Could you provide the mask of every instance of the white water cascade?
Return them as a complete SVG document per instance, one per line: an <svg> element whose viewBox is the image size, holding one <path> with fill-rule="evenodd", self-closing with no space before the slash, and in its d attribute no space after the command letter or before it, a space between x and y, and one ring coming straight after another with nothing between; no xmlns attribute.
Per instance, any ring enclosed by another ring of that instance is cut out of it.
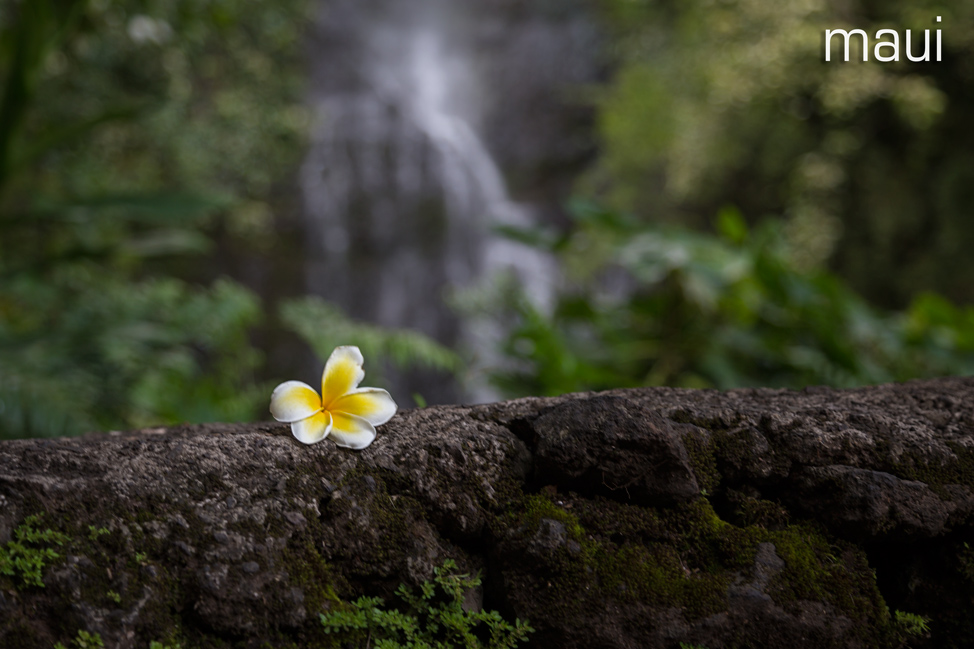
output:
<svg viewBox="0 0 974 649"><path fill-rule="evenodd" d="M313 67L313 99L317 122L301 178L310 243L306 266L308 290L338 304L355 317L388 326L414 328L448 345L473 348L482 361L490 362L490 331L476 330L444 304L445 293L504 271L514 272L530 297L539 305L549 304L557 278L554 263L535 250L496 235L492 231L497 225L527 226L536 220L532 206L511 200L502 174L480 134L487 112L503 104L484 80L483 67L470 45L479 26L464 4L442 0L389 0L385 2L329 2L323 15ZM398 376L397 390L418 391L431 401L455 400L482 401L497 397L484 382L475 380L461 394L442 377L422 375L420 385Z"/></svg>

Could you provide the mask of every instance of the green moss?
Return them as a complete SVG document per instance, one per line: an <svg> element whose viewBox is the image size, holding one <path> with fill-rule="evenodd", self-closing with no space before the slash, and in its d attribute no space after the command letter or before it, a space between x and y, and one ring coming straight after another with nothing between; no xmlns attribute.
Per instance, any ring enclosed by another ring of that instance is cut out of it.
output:
<svg viewBox="0 0 974 649"><path fill-rule="evenodd" d="M894 636L890 618L864 553L848 543L833 543L818 529L777 519L782 529L769 529L759 524L734 525L721 519L705 497L667 509L642 508L606 499L589 500L561 494L556 501L542 493L523 496L504 517L508 529L515 531L522 544L534 544L543 519L555 520L565 526L567 541L546 551L531 551L522 570L527 579L537 579L532 606L542 607L552 624L570 629L592 610L604 607L606 600L641 602L657 608L679 607L688 622L726 610L728 588L739 578L747 579L753 567L758 543L772 542L786 566L771 580L765 592L786 609L805 599L826 602L858 624L867 646L884 646ZM781 509L773 504L752 499L755 511Z"/></svg>
<svg viewBox="0 0 974 649"><path fill-rule="evenodd" d="M82 600L96 606L124 608L133 603L132 588L141 581L138 574L131 572L127 575L127 557L131 555L127 541L122 534L111 531L107 528L90 525L83 528L77 527L71 530L71 548L72 554L85 557L91 561L78 564L77 569L80 574L79 586Z"/></svg>
<svg viewBox="0 0 974 649"><path fill-rule="evenodd" d="M330 609L332 605L341 601L334 584L339 583L347 590L347 585L342 578L336 576L328 564L321 556L310 539L306 538L298 545L288 546L282 554L282 559L292 583L302 588L305 598L305 607L310 618L322 612Z"/></svg>
<svg viewBox="0 0 974 649"><path fill-rule="evenodd" d="M565 526L564 543L540 539L554 546L525 556L529 564L512 571L536 586L537 605L545 609L545 617L568 628L612 600L624 605L637 601L656 607L677 607L691 621L724 609L729 585L752 568L758 542L772 542L787 565L766 589L776 602L786 607L804 598L827 601L863 627L864 636L881 636L872 620L889 620L864 555L853 547L831 543L822 531L789 523L786 510L772 503L742 497L735 524L722 520L705 497L667 509L644 508L602 498L588 500L569 494L524 494L515 478L495 484L490 496L473 476L459 485L481 509L498 543L533 544L545 518ZM290 583L303 589L309 620L355 595L342 573L375 575L377 565L388 571L402 568L403 548L413 537L417 522L425 518L442 530L436 519L442 512L428 511L410 493L414 487L409 480L392 472L362 469L350 471L338 487L345 494L327 505L326 516L336 521L366 519L377 540L359 556L347 557L339 570L325 562L319 540L326 534L319 519L310 516L306 527L294 533L281 559ZM118 591L124 606L130 606L147 583L157 594L140 613L139 638L178 638L187 647L232 646L197 629L188 644L180 629L181 586L151 559L166 554L165 544L142 532L140 525L173 512L171 502L150 511L98 513L70 526L73 553L91 558L96 565L83 570L83 598L104 608L108 590ZM685 435L694 470L699 476L716 475L716 466L738 450L745 462L747 445L721 431L709 443L701 436ZM270 632L274 649L293 647L327 649L335 643L303 629L297 632ZM306 501L320 475L312 468L287 480L284 497ZM249 520L231 527L256 538L285 535L287 523L273 516L261 526ZM191 510L180 512L190 524L184 540L197 547L205 547L207 529ZM87 523L111 520L110 533L92 534ZM152 562L159 571L149 584L143 566ZM458 486L437 475L444 489L456 491ZM517 551L502 553L505 561L519 561ZM714 489L718 483L700 478L702 488ZM122 534L119 521L124 521L132 535ZM121 590L123 572L128 590Z"/></svg>
<svg viewBox="0 0 974 649"><path fill-rule="evenodd" d="M564 524L569 542L539 556L531 555L532 571L545 581L544 596L546 612L553 606L556 618L569 626L585 611L610 599L622 602L639 601L658 607L678 607L690 620L715 613L725 608L726 592L737 570L753 564L757 538L754 532L737 529L719 519L707 500L702 498L684 506L662 511L638 507L603 499L591 501L565 496L561 505L542 494L524 496L519 506L506 516L513 527L526 542L533 538L545 518Z"/></svg>
<svg viewBox="0 0 974 649"><path fill-rule="evenodd" d="M544 518L557 521L564 525L569 537L577 541L583 539L584 531L579 522L577 517L542 494L533 494L523 497L523 511L513 512L509 515L512 521L516 520L519 527L536 530Z"/></svg>
<svg viewBox="0 0 974 649"><path fill-rule="evenodd" d="M179 628L180 618L173 611L173 603L178 596L179 585L159 567L152 578L140 570L140 562L134 560L134 544L145 542L144 535L135 521L135 514L128 510L111 510L108 500L95 500L82 517L71 511L60 511L55 507L48 509L38 500L26 499L25 506L40 508L53 527L49 534L60 539L63 546L58 553L83 558L70 568L76 575L80 594L61 589L31 593L32 606L49 607L68 612L53 619L50 631L69 641L81 622L72 612L81 601L97 608L130 609L149 585L156 596L149 598L139 613L139 634L147 630L158 630L161 635ZM34 626L28 625L21 628L14 618L4 630L4 641L8 646L50 648L52 641ZM139 515L148 517L144 509ZM127 527L129 533L122 532Z"/></svg>
<svg viewBox="0 0 974 649"><path fill-rule="evenodd" d="M375 576L375 568L380 565L390 569L395 564L404 564L403 548L412 542L416 521L432 519L432 515L425 511L417 499L407 494L413 487L402 478L391 472L374 472L363 469L355 469L344 476L335 492L342 492L340 497L334 498L327 504L329 519L338 520L361 517L360 508L365 510L371 537L375 539L375 543L367 544L363 551L345 562L345 569L348 573Z"/></svg>
<svg viewBox="0 0 974 649"><path fill-rule="evenodd" d="M147 533L142 525L179 514L188 522L188 529L176 528L176 537L194 547L203 549L212 541L210 528L197 516L192 505L181 506L168 500L157 500L134 509L122 509L114 499L94 499L82 516L76 512L51 510L48 515L65 540L65 553L86 559L74 565L80 594L58 590L47 593L44 604L70 612L80 601L97 608L118 611L132 609L148 588L152 594L139 611L136 634L140 641L156 640L168 645L196 649L244 646L244 640L226 641L196 627L183 628L183 618L187 595L184 584L175 576L184 573L182 563L195 561L176 552L176 565L168 570L166 558L173 554L172 539L160 540ZM307 528L294 534L284 552L282 564L289 573L289 584L302 588L309 615L308 628L317 630L318 636L304 629L283 631L270 628L267 634L274 649L338 649L312 621L332 602L338 601L338 593L349 588L340 575L334 574L315 548L315 539L321 536L320 523L316 517L309 517ZM4 636L0 643L39 649L50 649L53 640L44 641L30 624L19 625L15 619L0 625ZM282 519L269 516L264 526L254 523L248 530L261 539L268 535L283 536L287 523ZM57 634L66 642L78 627L78 617L68 614ZM295 480L293 495L308 500L307 484ZM44 504L38 501L28 503L43 509ZM280 590L284 596L290 596L290 588ZM260 562L262 557L245 557Z"/></svg>
<svg viewBox="0 0 974 649"><path fill-rule="evenodd" d="M70 550L72 554L89 559L76 565L81 601L100 608L127 610L136 605L148 587L155 595L144 602L139 612L137 634L162 639L168 644L179 643L182 617L178 613L182 596L181 584L165 569L165 562L154 562L151 557L162 556L167 550L167 543L144 533L141 524L157 519L159 513L153 510L143 509L134 512L128 509L109 510L90 511L84 520L69 521L63 529L70 535ZM65 608L78 603L72 594L65 591L62 595ZM189 520L193 519L193 513L188 509L182 514ZM152 570L145 569L151 563Z"/></svg>
<svg viewBox="0 0 974 649"><path fill-rule="evenodd" d="M609 552L604 546L598 547L593 557L603 592L617 599L635 599L658 607L677 607L682 609L688 619L694 619L720 611L724 608L724 595L730 583L728 575L700 572L689 574L681 556L674 548L665 545L649 546L626 544Z"/></svg>
<svg viewBox="0 0 974 649"><path fill-rule="evenodd" d="M735 520L744 526L758 526L770 530L781 530L790 523L790 512L779 503L755 498L734 490L727 490L727 500L734 508Z"/></svg>
<svg viewBox="0 0 974 649"><path fill-rule="evenodd" d="M687 451L691 467L703 494L713 493L720 483L720 474L717 469L716 460L711 442L701 432L692 431L683 435L682 441Z"/></svg>
<svg viewBox="0 0 974 649"><path fill-rule="evenodd" d="M830 544L822 532L808 525L791 525L782 530L767 533L767 539L774 543L777 553L785 562L785 568L770 581L768 593L774 600L785 607L799 600L814 600L827 602L854 621L869 622L861 627L863 638L875 640L888 636L891 630L889 612L875 582L875 576L864 553L853 545L839 541Z"/></svg>
<svg viewBox="0 0 974 649"><path fill-rule="evenodd" d="M689 424L703 431L689 430L683 434L682 440L689 457L691 466L704 495L712 493L719 487L721 475L717 463L729 461L736 466L745 466L752 455L752 449L743 433L735 430L744 417L740 412L729 416L705 417L697 416L686 410L678 410L666 416L673 422Z"/></svg>
<svg viewBox="0 0 974 649"><path fill-rule="evenodd" d="M728 465L737 469L751 465L756 457L753 435L748 429L734 432L712 431L713 436L711 440L714 449L714 453L717 463L721 465Z"/></svg>
<svg viewBox="0 0 974 649"><path fill-rule="evenodd" d="M736 572L753 564L758 538L753 531L736 528L721 520L712 509L708 500L701 498L690 503L658 512L646 512L630 506L605 502L598 503L606 518L626 521L631 531L624 538L636 538L618 544L601 539L596 569L605 586L621 583L625 588L615 590L656 606L681 608L688 619L695 619L725 609L726 592ZM609 529L618 528L618 523L611 523Z"/></svg>
<svg viewBox="0 0 974 649"><path fill-rule="evenodd" d="M936 493L941 497L948 500L952 497L943 487L950 484L964 485L974 490L974 448L948 441L947 446L955 453L956 460L940 463L931 463L928 458L922 457L914 453L904 453L892 466L890 472L901 477L926 483Z"/></svg>

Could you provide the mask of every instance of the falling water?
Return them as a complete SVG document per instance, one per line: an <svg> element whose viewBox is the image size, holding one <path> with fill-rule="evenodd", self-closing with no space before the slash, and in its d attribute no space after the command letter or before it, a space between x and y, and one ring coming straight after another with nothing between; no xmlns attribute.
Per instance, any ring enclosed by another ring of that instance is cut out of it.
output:
<svg viewBox="0 0 974 649"><path fill-rule="evenodd" d="M476 346L481 356L489 356L483 331L476 331L444 304L444 294L506 269L515 272L529 295L541 306L550 301L556 275L554 265L540 253L492 233L497 225L528 226L537 221L536 207L510 199L503 175L481 136L498 100L487 82L483 60L473 48L483 27L482 15L447 0L397 0L360 2L327 2L313 48L313 99L318 119L311 148L301 172L310 240L306 268L309 291L339 303L355 317L389 326L414 328L448 345ZM482 381L461 394L445 377L421 376L421 386L400 375L398 390L421 392L429 401L486 400L495 397Z"/></svg>

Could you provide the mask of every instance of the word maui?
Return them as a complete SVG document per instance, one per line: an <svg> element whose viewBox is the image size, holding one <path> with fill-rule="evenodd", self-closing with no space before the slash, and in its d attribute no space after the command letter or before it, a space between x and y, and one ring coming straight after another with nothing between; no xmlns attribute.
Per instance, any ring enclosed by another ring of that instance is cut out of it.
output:
<svg viewBox="0 0 974 649"><path fill-rule="evenodd" d="M899 34L893 29L880 29L874 34L876 40L873 51L876 60L882 62L895 62L900 60L900 41ZM844 61L848 62L850 58L850 45L854 36L860 36L862 40L862 61L868 61L869 47L869 39L867 33L861 29L855 29L848 31L841 29L825 30L825 62L831 62L832 36L841 36L844 41ZM911 30L907 29L905 33L905 45L904 52L908 60L912 62L927 62L931 61L930 44L930 29L924 30L924 39L923 54L917 57L913 56L913 47L911 43ZM941 62L941 30L936 28L936 62ZM884 37L892 37L892 40L878 40ZM937 16L936 22L941 22L941 17Z"/></svg>

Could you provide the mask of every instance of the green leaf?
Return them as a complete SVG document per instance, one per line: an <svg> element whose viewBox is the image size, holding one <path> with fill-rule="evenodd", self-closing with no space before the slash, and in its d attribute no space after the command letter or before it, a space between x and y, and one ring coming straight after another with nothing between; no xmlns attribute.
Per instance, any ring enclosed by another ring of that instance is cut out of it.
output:
<svg viewBox="0 0 974 649"><path fill-rule="evenodd" d="M736 208L728 205L719 211L717 217L717 229L721 236L731 243L736 244L743 244L748 238L748 230L747 225L741 212Z"/></svg>
<svg viewBox="0 0 974 649"><path fill-rule="evenodd" d="M134 119L149 108L148 103L135 106L108 109L99 114L70 125L57 127L50 130L38 141L32 143L29 149L17 157L9 166L7 172L9 177L36 164L44 155L83 137L105 124L117 121Z"/></svg>
<svg viewBox="0 0 974 649"><path fill-rule="evenodd" d="M345 315L338 307L314 296L285 300L280 307L280 317L286 326L297 333L308 343L323 362L328 358L335 347L342 345L357 345L370 363L370 372L381 371L381 362L388 361L401 368L422 366L454 372L461 366L457 354L418 332L402 329L395 330L352 320Z"/></svg>

